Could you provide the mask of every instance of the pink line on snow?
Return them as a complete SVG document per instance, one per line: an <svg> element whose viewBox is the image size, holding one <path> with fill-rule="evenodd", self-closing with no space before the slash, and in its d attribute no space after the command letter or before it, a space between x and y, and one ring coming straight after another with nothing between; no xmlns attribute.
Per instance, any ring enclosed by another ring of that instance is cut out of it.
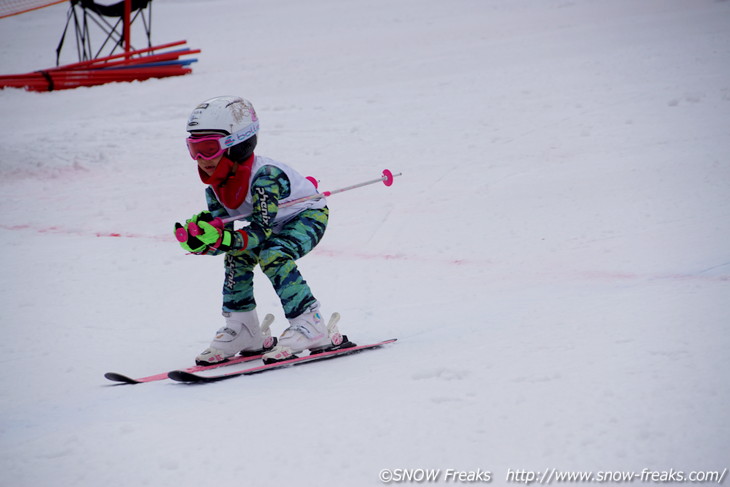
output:
<svg viewBox="0 0 730 487"><path fill-rule="evenodd" d="M330 248L319 248L312 251L312 255L333 258L345 258L370 261L395 261L437 265L458 266L492 267L498 264L488 259L430 256L415 254L410 255L344 250L337 250ZM668 274L637 273L616 271L584 271L576 270L572 272L584 279L599 280L635 281L640 280L662 280L720 282L730 282L730 275L715 275L672 273ZM0 229L9 230L24 230L42 233L104 238L132 238L171 242L176 241L172 232L168 235L148 235L129 233L71 230L66 227L55 226L39 228L27 224L17 225L0 224ZM543 277L547 277L553 273L537 273ZM526 273L522 269L516 269L515 274ZM567 271L563 269L559 274L565 275Z"/></svg>
<svg viewBox="0 0 730 487"><path fill-rule="evenodd" d="M351 251L335 250L328 247L323 249L313 249L312 255L323 256L337 258L354 258L360 260L374 260L397 261L415 262L452 265L457 266L468 265L487 266L494 263L488 260L457 258L445 258L434 256L426 256L415 254L410 255L381 253L371 253L359 251Z"/></svg>
<svg viewBox="0 0 730 487"><path fill-rule="evenodd" d="M161 235L156 236L130 233L108 232L99 232L79 230L73 230L66 227L56 226L52 226L40 228L25 224L21 225L10 225L0 224L0 229L9 230L25 230L45 234L54 234L87 237L118 238L137 238L164 241L174 241L174 237L171 233L169 236Z"/></svg>
<svg viewBox="0 0 730 487"><path fill-rule="evenodd" d="M409 255L336 250L329 248L313 250L311 255L335 258L348 258L360 260L370 260L401 261L422 264L456 266L464 266L484 268L500 266L500 273L506 272L513 276L535 276L539 279L549 279L556 277L564 276L569 273L582 279L611 281L670 280L681 281L730 282L730 275L716 275L672 273L665 274L657 273L641 273L614 271L571 270L562 268L554 272L536 271L532 272L517 268L510 271L509 265L500 264L488 259L466 258L450 258L415 254ZM494 277L485 276L486 280Z"/></svg>
<svg viewBox="0 0 730 487"><path fill-rule="evenodd" d="M671 273L667 274L643 274L627 272L599 271L579 271L578 274L583 277L591 279L622 280L676 280L699 281L707 281L726 282L730 281L730 275L714 275L692 274Z"/></svg>

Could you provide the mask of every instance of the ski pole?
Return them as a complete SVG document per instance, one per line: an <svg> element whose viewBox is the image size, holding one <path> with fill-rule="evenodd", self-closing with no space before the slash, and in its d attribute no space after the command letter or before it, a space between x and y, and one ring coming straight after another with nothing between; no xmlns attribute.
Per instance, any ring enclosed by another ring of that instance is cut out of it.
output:
<svg viewBox="0 0 730 487"><path fill-rule="evenodd" d="M358 183L353 185L300 198L279 204L277 208L284 208L298 204L307 201L324 198L329 196L376 183L381 182L386 186L390 186L394 183L394 178L402 175L402 173L393 174L389 169L384 169L380 178ZM187 232L183 226L178 223L176 226L176 237L178 241L185 242L189 237L194 237L202 233L197 225L191 222L188 226ZM222 229L225 224L241 219L246 218L243 216L233 216L225 218L215 218L209 223L218 228ZM308 178L317 187L317 182L312 178Z"/></svg>
<svg viewBox="0 0 730 487"><path fill-rule="evenodd" d="M285 202L278 205L278 208L284 208L298 204L307 201L321 199L339 193L381 182L386 186L392 186L394 178L402 175L402 173L393 174L389 169L384 169L380 178L329 191L327 191ZM244 217L234 216L221 219L222 223L225 224L238 220ZM316 180L310 179L316 187Z"/></svg>

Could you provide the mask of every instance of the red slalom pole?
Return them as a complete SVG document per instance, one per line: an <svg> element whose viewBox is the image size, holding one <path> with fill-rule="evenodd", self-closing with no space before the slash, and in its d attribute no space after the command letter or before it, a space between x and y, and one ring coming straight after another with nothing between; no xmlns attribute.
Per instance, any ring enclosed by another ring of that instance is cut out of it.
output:
<svg viewBox="0 0 730 487"><path fill-rule="evenodd" d="M132 0L124 0L124 18L123 29L124 43L125 59L129 60L131 56L131 6Z"/></svg>
<svg viewBox="0 0 730 487"><path fill-rule="evenodd" d="M70 64L51 68L45 71L73 70L82 68L93 69L103 67L107 67L107 63L113 60L119 60L126 57L128 53L121 53L113 55ZM156 50L161 50L186 44L187 41L183 40L182 41L178 41L132 51L128 54L135 56Z"/></svg>

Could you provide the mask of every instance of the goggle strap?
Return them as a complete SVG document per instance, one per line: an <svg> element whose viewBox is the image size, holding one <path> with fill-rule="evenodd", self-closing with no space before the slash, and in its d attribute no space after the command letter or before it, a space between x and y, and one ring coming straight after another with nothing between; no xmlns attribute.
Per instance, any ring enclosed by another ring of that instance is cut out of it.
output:
<svg viewBox="0 0 730 487"><path fill-rule="evenodd" d="M219 141L220 146L222 149L226 149L230 147L246 140L252 137L258 132L259 128L259 124L258 120L253 122L246 127L239 131L227 136L222 137Z"/></svg>

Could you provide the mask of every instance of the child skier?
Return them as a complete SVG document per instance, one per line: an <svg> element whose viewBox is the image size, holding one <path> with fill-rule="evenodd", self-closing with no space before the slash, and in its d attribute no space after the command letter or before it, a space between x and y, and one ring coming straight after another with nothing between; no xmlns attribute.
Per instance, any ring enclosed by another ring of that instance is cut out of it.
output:
<svg viewBox="0 0 730 487"><path fill-rule="evenodd" d="M251 354L264 353L264 361L268 363L286 359L304 350L316 351L332 347L332 340L320 312L320 306L294 262L311 251L319 242L328 226L328 211L325 198L309 200L280 208L280 204L318 193L314 184L285 164L254 154L260 124L252 104L243 98L232 96L220 96L203 102L193 110L187 123L187 144L192 158L197 161L200 179L208 186L205 191L208 210L193 216L185 225L176 224L176 235L183 249L194 254L218 255L224 253L223 314L225 321L208 348L195 358L198 365L207 365L225 361L238 353ZM253 269L258 264L272 284L281 302L289 325L276 343L260 326L253 289ZM249 222L248 226L235 231L232 223L225 225L215 218L237 216Z"/></svg>

